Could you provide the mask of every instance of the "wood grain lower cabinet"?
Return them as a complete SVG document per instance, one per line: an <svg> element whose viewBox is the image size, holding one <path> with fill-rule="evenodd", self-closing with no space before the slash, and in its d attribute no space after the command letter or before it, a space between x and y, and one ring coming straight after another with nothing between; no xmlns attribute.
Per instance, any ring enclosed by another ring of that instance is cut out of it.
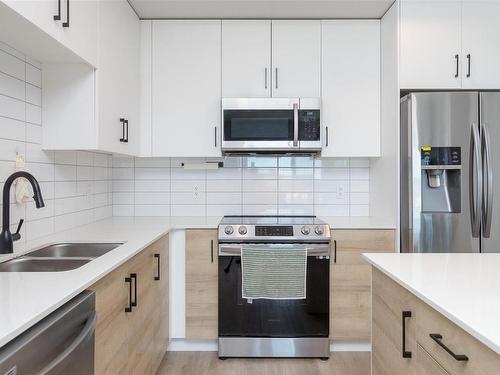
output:
<svg viewBox="0 0 500 375"><path fill-rule="evenodd" d="M378 270L373 268L372 368L372 375L500 375L500 356L494 352L430 306ZM438 333L441 345L430 336ZM411 311L411 317L403 317L403 311ZM451 354L466 356L466 360L462 358ZM406 350L410 355L402 355Z"/></svg>
<svg viewBox="0 0 500 375"><path fill-rule="evenodd" d="M97 321L95 337L95 374L99 375L104 374L154 374L166 351L168 340L168 280L168 236L165 236L151 245L147 248L89 288L96 292L96 303ZM160 280L156 280L158 273L158 258L154 254L160 254Z"/></svg>
<svg viewBox="0 0 500 375"><path fill-rule="evenodd" d="M216 339L218 336L218 255L217 230L213 229L195 229L191 230L186 230L186 240L185 244L186 252L186 338L191 339Z"/></svg>
<svg viewBox="0 0 500 375"><path fill-rule="evenodd" d="M332 255L330 259L330 339L337 341L362 341L369 342L371 337L371 266L362 258L362 253L379 252L394 252L394 230L332 230Z"/></svg>
<svg viewBox="0 0 500 375"><path fill-rule="evenodd" d="M416 375L415 361L414 359L416 347L416 311L418 303L416 298L376 269L373 268L372 280L372 375Z"/></svg>

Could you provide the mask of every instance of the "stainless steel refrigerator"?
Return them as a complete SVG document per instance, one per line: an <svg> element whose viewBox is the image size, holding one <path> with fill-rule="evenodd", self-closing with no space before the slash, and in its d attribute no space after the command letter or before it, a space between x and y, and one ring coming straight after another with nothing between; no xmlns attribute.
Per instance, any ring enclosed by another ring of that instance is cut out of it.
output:
<svg viewBox="0 0 500 375"><path fill-rule="evenodd" d="M420 92L408 94L401 99L400 166L401 206L401 252L500 252L500 156L500 92Z"/></svg>

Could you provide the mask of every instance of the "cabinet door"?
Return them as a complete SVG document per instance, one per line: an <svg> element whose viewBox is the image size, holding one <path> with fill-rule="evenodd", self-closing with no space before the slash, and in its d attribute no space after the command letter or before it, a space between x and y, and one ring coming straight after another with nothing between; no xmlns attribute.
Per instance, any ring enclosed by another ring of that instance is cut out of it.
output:
<svg viewBox="0 0 500 375"><path fill-rule="evenodd" d="M58 15L58 0L35 0L29 1L7 0L3 2L27 19L32 23L93 66L98 67L98 61L99 27L97 26L99 21L99 10L98 1L90 0L71 0L69 3L69 27L63 27L63 23L67 21L67 2L63 0L60 1L60 20L54 20L54 16Z"/></svg>
<svg viewBox="0 0 500 375"><path fill-rule="evenodd" d="M272 74L273 78L272 97L321 97L320 82L321 38L321 26L320 21L310 20L272 20L272 63L273 69Z"/></svg>
<svg viewBox="0 0 500 375"><path fill-rule="evenodd" d="M222 20L222 97L269 97L271 85L270 79L271 75L271 21L267 20Z"/></svg>
<svg viewBox="0 0 500 375"><path fill-rule="evenodd" d="M166 352L169 339L169 290L169 275L168 271L169 263L169 259L168 236L166 236L151 245L151 250L152 260L154 264L154 271L152 277L153 281L154 297L155 302L152 309L153 329L153 374L157 370Z"/></svg>
<svg viewBox="0 0 500 375"><path fill-rule="evenodd" d="M140 140L139 127L139 30L139 20L126 0L117 1L100 1L101 22L100 43L100 67L97 71L97 81L98 93L97 98L99 118L99 149L106 151L132 155L137 155L139 151ZM124 137L123 125L120 121L121 117L128 121L128 136L125 128L125 138L128 142L119 141Z"/></svg>
<svg viewBox="0 0 500 375"><path fill-rule="evenodd" d="M356 21L340 20L322 21L322 72L321 76L322 98L322 122L325 140L322 151L322 156L329 157L372 156L380 156L380 22L376 20L362 20ZM363 137L358 136L363 133Z"/></svg>
<svg viewBox="0 0 500 375"><path fill-rule="evenodd" d="M127 322L129 327L128 348L129 346L127 374L153 374L153 321L150 316L156 302L153 287L154 264L152 254L149 250L145 250L128 262L128 274L132 276L134 301L136 305L133 307L131 312L127 314Z"/></svg>
<svg viewBox="0 0 500 375"><path fill-rule="evenodd" d="M123 374L127 372L128 354L129 327L127 314L125 310L129 303L129 287L125 280L128 275L128 270L127 265L123 265L105 277L89 288L95 291L96 295L96 304L97 322L95 334L95 375L105 375Z"/></svg>
<svg viewBox="0 0 500 375"><path fill-rule="evenodd" d="M186 339L216 339L218 335L218 262L217 251L218 247L216 230L186 230Z"/></svg>
<svg viewBox="0 0 500 375"><path fill-rule="evenodd" d="M417 346L417 352L416 363L417 361L416 370L416 375L449 375L449 373L441 367L441 365L435 361L435 359L430 356L418 343Z"/></svg>
<svg viewBox="0 0 500 375"><path fill-rule="evenodd" d="M462 8L462 87L468 89L500 89L500 2L496 1L463 1Z"/></svg>
<svg viewBox="0 0 500 375"><path fill-rule="evenodd" d="M221 21L211 20L161 20L153 21L152 62L152 140L152 156L200 157L220 156L221 82Z"/></svg>
<svg viewBox="0 0 500 375"><path fill-rule="evenodd" d="M461 1L424 1L402 0L401 5L400 50L400 87L406 89L452 89L461 87L461 79L460 64L456 58L460 59L461 49L461 18Z"/></svg>
<svg viewBox="0 0 500 375"><path fill-rule="evenodd" d="M330 279L330 339L337 341L370 341L371 333L371 268L363 258L362 253L375 252L394 252L394 230L332 230L333 256L330 260Z"/></svg>
<svg viewBox="0 0 500 375"><path fill-rule="evenodd" d="M391 280L381 272L373 267L372 278L372 289L373 293L372 304L372 375L414 375L416 371L416 352L417 348L416 333L417 308L418 304L417 298ZM403 311L411 312L411 317L403 317ZM403 351L411 353L411 356L404 356Z"/></svg>

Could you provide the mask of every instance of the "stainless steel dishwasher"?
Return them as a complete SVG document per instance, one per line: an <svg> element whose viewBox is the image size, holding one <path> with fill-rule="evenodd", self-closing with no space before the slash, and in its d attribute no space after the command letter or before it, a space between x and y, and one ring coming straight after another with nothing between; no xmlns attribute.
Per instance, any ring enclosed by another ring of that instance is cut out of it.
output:
<svg viewBox="0 0 500 375"><path fill-rule="evenodd" d="M80 294L0 349L0 375L25 375L38 374L54 375L58 374L85 375L94 374L94 337L96 321L95 304L95 294L91 291L85 291Z"/></svg>

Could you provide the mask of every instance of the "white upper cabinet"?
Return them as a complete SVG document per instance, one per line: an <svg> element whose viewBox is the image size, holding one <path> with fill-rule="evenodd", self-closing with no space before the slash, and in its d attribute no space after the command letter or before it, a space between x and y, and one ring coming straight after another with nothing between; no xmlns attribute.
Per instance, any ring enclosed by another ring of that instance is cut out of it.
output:
<svg viewBox="0 0 500 375"><path fill-rule="evenodd" d="M500 1L464 1L462 11L462 87L468 89L500 89Z"/></svg>
<svg viewBox="0 0 500 375"><path fill-rule="evenodd" d="M99 1L100 15L100 24L95 26L99 31L99 68L95 69L87 64L70 64L44 63L42 71L43 83L42 87L43 103L42 109L43 125L43 149L68 150L96 150L131 155L138 155L140 142L139 117L139 20L126 0Z"/></svg>
<svg viewBox="0 0 500 375"><path fill-rule="evenodd" d="M272 97L320 97L320 79L321 41L321 25L320 21L307 20L272 20Z"/></svg>
<svg viewBox="0 0 500 375"><path fill-rule="evenodd" d="M222 20L222 97L269 97L271 92L271 21L267 20Z"/></svg>
<svg viewBox="0 0 500 375"><path fill-rule="evenodd" d="M213 20L153 20L152 31L152 156L205 157L221 155L220 141L221 107L221 21Z"/></svg>
<svg viewBox="0 0 500 375"><path fill-rule="evenodd" d="M408 89L500 89L500 84L500 26L500 2L492 0L436 1L411 0L401 0L400 67L400 88Z"/></svg>
<svg viewBox="0 0 500 375"><path fill-rule="evenodd" d="M139 121L139 76L140 30L139 19L126 0L100 1L101 24L100 29L100 58L99 69L97 70L99 142L99 148L110 152L136 155L139 151L140 140ZM120 119L125 120L125 124Z"/></svg>
<svg viewBox="0 0 500 375"><path fill-rule="evenodd" d="M460 23L461 1L416 1L402 0L401 5L400 56L400 87L410 89L429 89L433 88L448 89L461 88L461 73L460 68L461 48L460 33L461 27Z"/></svg>
<svg viewBox="0 0 500 375"><path fill-rule="evenodd" d="M1 0L5 4L79 56L93 66L97 68L99 57L99 1L95 0L33 0L29 1L11 0Z"/></svg>
<svg viewBox="0 0 500 375"><path fill-rule="evenodd" d="M328 157L354 157L358 156L371 157L380 156L380 22L376 20L330 20L322 22L322 84L322 119L324 143L321 156Z"/></svg>

